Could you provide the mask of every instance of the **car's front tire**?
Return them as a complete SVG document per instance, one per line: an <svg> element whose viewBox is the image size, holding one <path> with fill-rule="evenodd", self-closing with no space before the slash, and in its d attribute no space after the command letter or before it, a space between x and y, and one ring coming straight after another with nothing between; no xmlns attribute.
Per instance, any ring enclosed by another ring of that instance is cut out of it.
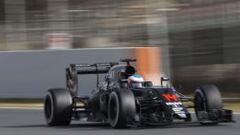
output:
<svg viewBox="0 0 240 135"><path fill-rule="evenodd" d="M214 85L206 85L198 88L195 92L194 96L194 100L195 112L198 119L202 125L213 124L218 124L217 118L218 113L217 111L223 109L223 106L220 92L218 88ZM201 114L202 112L206 112L207 114L208 115L214 111L216 111L216 116L216 120L212 120L208 118L208 120L202 120L205 118L202 118Z"/></svg>
<svg viewBox="0 0 240 135"><path fill-rule="evenodd" d="M65 126L70 124L72 116L72 98L70 92L64 89L54 88L56 89L49 89L45 97L44 104L44 112L47 124L50 126Z"/></svg>

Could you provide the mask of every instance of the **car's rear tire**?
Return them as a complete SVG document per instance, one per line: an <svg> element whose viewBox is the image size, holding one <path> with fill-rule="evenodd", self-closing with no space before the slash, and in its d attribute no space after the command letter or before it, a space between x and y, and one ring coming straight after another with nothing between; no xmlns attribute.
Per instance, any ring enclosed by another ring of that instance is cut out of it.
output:
<svg viewBox="0 0 240 135"><path fill-rule="evenodd" d="M65 126L70 124L72 116L72 98L70 92L64 89L58 88L54 88L56 89L49 89L45 97L44 104L44 112L47 124L50 126Z"/></svg>
<svg viewBox="0 0 240 135"><path fill-rule="evenodd" d="M194 107L196 115L201 124L205 125L210 124L218 124L218 121L202 121L202 119L199 114L199 113L203 112L207 112L208 113L213 110L221 110L223 107L221 96L219 89L214 85L205 85L201 87L200 87L195 91L194 98Z"/></svg>
<svg viewBox="0 0 240 135"><path fill-rule="evenodd" d="M135 99L133 94L130 90L124 89L120 89L122 90L116 90L110 93L109 97L108 108L108 116L111 127L116 128L127 128L129 124L129 122L133 121L135 116L136 110Z"/></svg>

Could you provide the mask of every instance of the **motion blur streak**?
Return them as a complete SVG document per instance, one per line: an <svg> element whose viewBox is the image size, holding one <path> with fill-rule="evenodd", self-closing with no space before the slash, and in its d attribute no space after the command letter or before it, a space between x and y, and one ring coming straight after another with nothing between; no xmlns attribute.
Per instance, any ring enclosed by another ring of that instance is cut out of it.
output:
<svg viewBox="0 0 240 135"><path fill-rule="evenodd" d="M153 81L154 84L160 84L160 77L162 74L161 61L159 61L161 56L161 49L157 47L146 47L144 48L136 48L135 51L135 55L137 59L137 65L138 73L142 75L143 75L144 79L146 80Z"/></svg>

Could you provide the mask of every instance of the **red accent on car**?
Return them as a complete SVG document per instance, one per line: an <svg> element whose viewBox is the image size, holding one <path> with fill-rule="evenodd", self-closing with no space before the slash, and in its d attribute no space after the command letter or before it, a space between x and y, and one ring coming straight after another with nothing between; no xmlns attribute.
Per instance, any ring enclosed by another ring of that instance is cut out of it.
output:
<svg viewBox="0 0 240 135"><path fill-rule="evenodd" d="M162 94L162 95L168 102L172 102L177 101L177 97L176 94Z"/></svg>

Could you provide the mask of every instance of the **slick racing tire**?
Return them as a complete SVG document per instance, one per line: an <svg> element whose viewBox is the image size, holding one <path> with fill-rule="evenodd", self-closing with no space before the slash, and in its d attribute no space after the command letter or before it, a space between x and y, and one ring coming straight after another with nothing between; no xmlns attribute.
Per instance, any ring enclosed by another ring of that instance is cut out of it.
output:
<svg viewBox="0 0 240 135"><path fill-rule="evenodd" d="M47 124L50 126L65 126L70 124L72 116L72 98L70 92L64 89L60 89L57 88L53 89L49 89L46 95L44 102L44 112Z"/></svg>
<svg viewBox="0 0 240 135"><path fill-rule="evenodd" d="M217 118L216 116L216 120L210 120L207 118L209 120L204 120L202 119L207 119L202 116L201 115L202 112L206 112L208 115L211 111L215 111L214 110L217 112L218 110L222 110L223 106L222 102L221 95L218 88L214 85L205 85L201 87L200 87L195 91L194 98L194 107L196 115L201 124L205 125L210 124L218 124Z"/></svg>
<svg viewBox="0 0 240 135"><path fill-rule="evenodd" d="M129 124L129 122L133 121L135 116L136 110L135 99L133 94L130 90L124 89L120 89L122 90L116 90L111 92L109 96L108 109L108 116L111 127L116 128L127 128Z"/></svg>

